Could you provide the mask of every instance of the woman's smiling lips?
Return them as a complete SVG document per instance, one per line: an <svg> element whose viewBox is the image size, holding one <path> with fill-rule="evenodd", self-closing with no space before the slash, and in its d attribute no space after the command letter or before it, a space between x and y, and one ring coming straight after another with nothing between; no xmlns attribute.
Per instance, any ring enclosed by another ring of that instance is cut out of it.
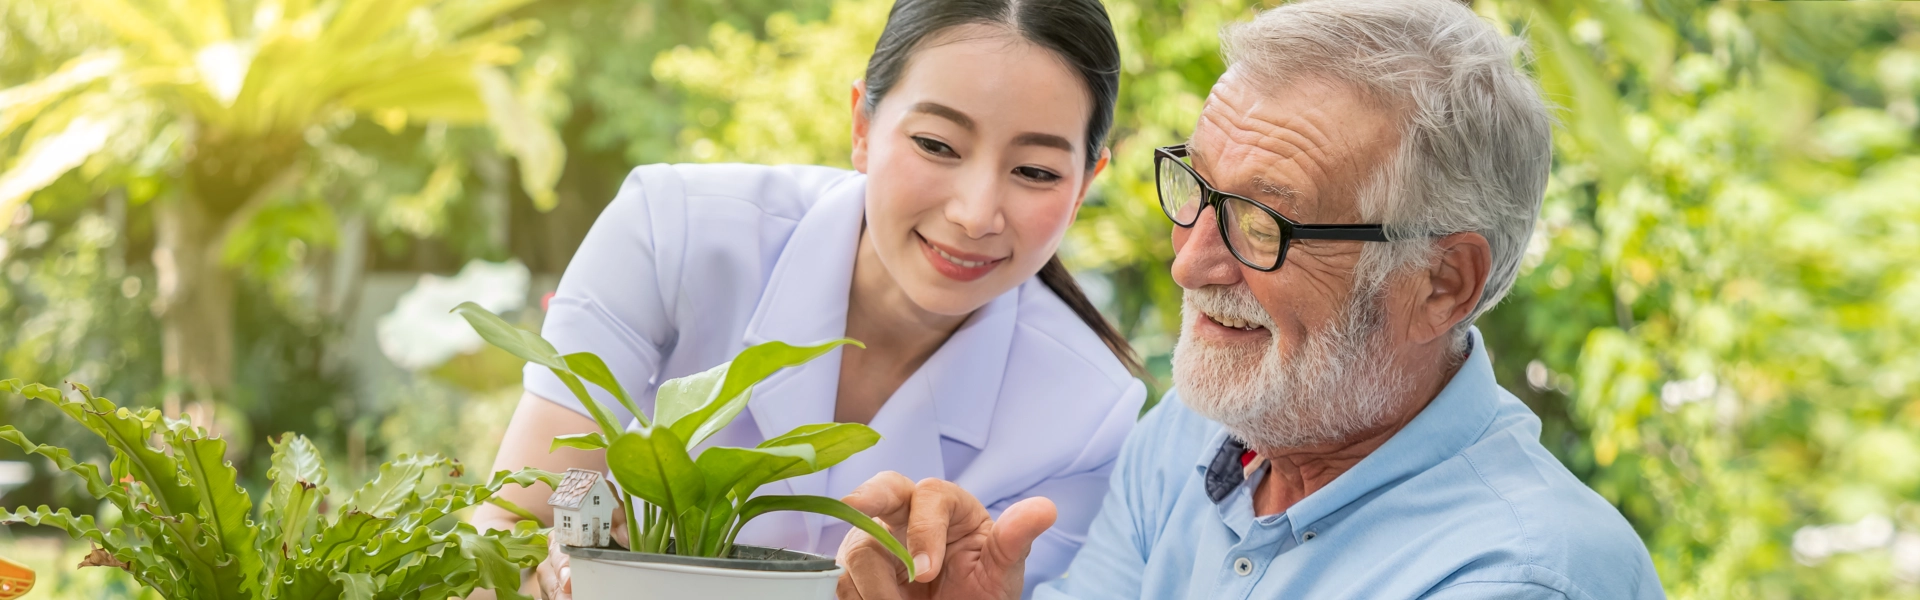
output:
<svg viewBox="0 0 1920 600"><path fill-rule="evenodd" d="M1005 258L996 258L967 253L948 247L936 244L916 232L914 232L923 254L936 271L949 278L963 282L973 281L985 276L1003 262Z"/></svg>

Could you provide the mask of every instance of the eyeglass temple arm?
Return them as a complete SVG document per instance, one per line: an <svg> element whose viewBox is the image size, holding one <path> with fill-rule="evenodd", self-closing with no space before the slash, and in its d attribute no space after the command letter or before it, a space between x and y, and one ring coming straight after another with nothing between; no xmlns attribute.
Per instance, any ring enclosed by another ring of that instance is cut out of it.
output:
<svg viewBox="0 0 1920 600"><path fill-rule="evenodd" d="M1294 225L1293 230L1294 239L1363 241L1384 242L1389 241L1381 225Z"/></svg>

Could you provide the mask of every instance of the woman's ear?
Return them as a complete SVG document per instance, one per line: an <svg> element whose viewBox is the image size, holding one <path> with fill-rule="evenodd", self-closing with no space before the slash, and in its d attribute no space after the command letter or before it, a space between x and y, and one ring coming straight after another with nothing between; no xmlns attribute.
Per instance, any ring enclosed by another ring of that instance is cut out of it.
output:
<svg viewBox="0 0 1920 600"><path fill-rule="evenodd" d="M850 161L856 171L863 173L867 173L867 136L870 129L870 116L865 109L866 101L864 79L854 81L851 87L851 143Z"/></svg>
<svg viewBox="0 0 1920 600"><path fill-rule="evenodd" d="M1100 156L1093 167L1088 171L1087 176L1082 182L1075 204L1075 214L1085 199L1092 183L1104 170L1109 163L1111 154L1109 148L1102 148Z"/></svg>

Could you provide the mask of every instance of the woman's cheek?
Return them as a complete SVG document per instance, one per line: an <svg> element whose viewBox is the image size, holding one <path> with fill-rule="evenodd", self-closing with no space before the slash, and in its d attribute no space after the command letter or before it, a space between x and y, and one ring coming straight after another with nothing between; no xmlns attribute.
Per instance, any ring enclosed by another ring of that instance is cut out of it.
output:
<svg viewBox="0 0 1920 600"><path fill-rule="evenodd" d="M1015 212L1011 216L1020 230L1017 238L1029 253L1040 251L1050 257L1070 225L1073 214L1073 194L1048 190L1009 204L1009 210Z"/></svg>

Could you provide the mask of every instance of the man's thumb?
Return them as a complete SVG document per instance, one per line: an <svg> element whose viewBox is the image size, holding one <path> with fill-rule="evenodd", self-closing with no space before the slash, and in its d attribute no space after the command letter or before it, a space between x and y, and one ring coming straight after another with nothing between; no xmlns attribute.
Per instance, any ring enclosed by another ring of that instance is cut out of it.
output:
<svg viewBox="0 0 1920 600"><path fill-rule="evenodd" d="M1003 512L993 526L991 544L995 556L1004 566L1024 561L1031 549L1032 542L1053 525L1057 517L1057 509L1052 501L1041 496L1018 501Z"/></svg>

